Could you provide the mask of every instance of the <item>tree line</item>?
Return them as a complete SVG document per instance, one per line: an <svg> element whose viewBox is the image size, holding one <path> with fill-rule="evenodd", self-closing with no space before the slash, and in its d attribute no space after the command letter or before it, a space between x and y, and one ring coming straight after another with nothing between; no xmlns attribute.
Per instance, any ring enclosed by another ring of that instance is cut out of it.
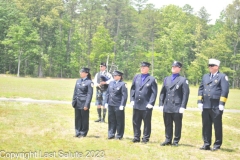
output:
<svg viewBox="0 0 240 160"><path fill-rule="evenodd" d="M202 75L208 72L207 62L209 58L215 58L221 60L220 71L228 75L232 88L240 88L240 14L239 10L240 6L240 0L235 0L223 10L214 24L210 24L210 15L204 7L196 12L188 3L182 7L174 5L169 5L158 8L144 0L0 0L0 73L5 74L16 74L20 76L45 77L55 77L74 78L79 77L78 70L84 66L90 68L92 75L99 71L99 63L108 61L109 71L116 69L123 71L125 79L130 80L139 70L139 65L141 61L147 61L151 63L151 72L158 80L162 81L164 77L171 73L171 65L174 60L182 62L184 67L181 74L188 78L190 83L196 85L201 81Z"/></svg>

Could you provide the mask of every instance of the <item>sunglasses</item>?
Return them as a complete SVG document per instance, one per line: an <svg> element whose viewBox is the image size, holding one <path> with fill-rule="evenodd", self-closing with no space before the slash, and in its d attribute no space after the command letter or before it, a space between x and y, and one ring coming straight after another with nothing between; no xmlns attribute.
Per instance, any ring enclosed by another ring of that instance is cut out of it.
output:
<svg viewBox="0 0 240 160"><path fill-rule="evenodd" d="M209 64L208 67L213 67L217 65L211 64Z"/></svg>

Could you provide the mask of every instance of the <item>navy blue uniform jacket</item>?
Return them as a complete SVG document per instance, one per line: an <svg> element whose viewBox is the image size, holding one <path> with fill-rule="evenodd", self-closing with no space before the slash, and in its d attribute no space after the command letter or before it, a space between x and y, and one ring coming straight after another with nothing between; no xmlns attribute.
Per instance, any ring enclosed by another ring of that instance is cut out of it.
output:
<svg viewBox="0 0 240 160"><path fill-rule="evenodd" d="M149 104L153 106L155 105L155 101L157 96L158 88L156 80L153 76L147 76L142 85L141 82L141 74L139 74L135 76L133 80L130 92L131 94L130 101L134 101L134 109L144 110L148 109L145 107Z"/></svg>
<svg viewBox="0 0 240 160"><path fill-rule="evenodd" d="M93 83L90 79L86 78L86 79L82 81L82 79L78 79L76 82L76 83L73 96L72 105L75 108L79 109L83 109L84 107L88 107L86 108L90 109L90 104L92 99L93 89Z"/></svg>
<svg viewBox="0 0 240 160"><path fill-rule="evenodd" d="M106 103L110 106L115 106L118 111L119 107L119 106L123 106L125 107L128 96L128 92L127 90L126 83L125 83L121 81L120 81L116 84L114 86L114 82L116 81L111 81L109 84L106 95Z"/></svg>
<svg viewBox="0 0 240 160"><path fill-rule="evenodd" d="M228 97L229 89L228 77L224 74L219 72L211 79L210 78L211 73L203 75L202 81L199 87L198 94L198 103L203 103L203 108L212 108L212 100L218 101L220 105L225 105L226 102ZM219 106L214 106L217 107Z"/></svg>
<svg viewBox="0 0 240 160"><path fill-rule="evenodd" d="M160 106L164 106L163 112L170 113L179 113L179 110L181 107L186 109L186 106L188 101L190 90L189 92L189 87L187 79L181 76L176 77L173 81L172 83L171 80L171 76L169 76L165 78L164 81L160 94L159 99L159 104Z"/></svg>

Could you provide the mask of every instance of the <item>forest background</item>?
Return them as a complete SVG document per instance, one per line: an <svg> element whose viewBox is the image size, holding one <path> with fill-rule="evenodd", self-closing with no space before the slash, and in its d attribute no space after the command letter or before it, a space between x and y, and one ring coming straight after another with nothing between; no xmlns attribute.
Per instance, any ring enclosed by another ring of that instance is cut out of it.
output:
<svg viewBox="0 0 240 160"><path fill-rule="evenodd" d="M202 75L208 72L207 62L209 58L215 58L221 61L220 71L228 75L231 88L240 88L240 1L236 0L231 4L227 5L225 10L223 10L214 24L210 24L210 15L203 6L197 13L188 3L182 7L174 5L169 5L158 8L144 0L0 0L0 74L13 74L24 77L49 77L72 78L79 77L78 71L83 66L91 68L91 72L93 75L99 71L99 63L108 61L108 68L111 73L115 68L124 72L124 79L131 80L135 74L139 72L139 63L142 61L147 61L151 63L151 74L162 82L163 78L171 73L171 65L174 60L181 61L184 66L181 74L189 79L189 83L196 86L201 81Z"/></svg>

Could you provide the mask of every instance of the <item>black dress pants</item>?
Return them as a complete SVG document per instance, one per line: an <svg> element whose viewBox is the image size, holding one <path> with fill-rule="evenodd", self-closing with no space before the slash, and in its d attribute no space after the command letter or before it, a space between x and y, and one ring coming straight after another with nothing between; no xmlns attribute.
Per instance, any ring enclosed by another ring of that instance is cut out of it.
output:
<svg viewBox="0 0 240 160"><path fill-rule="evenodd" d="M108 106L108 138L116 137L115 136L115 134L117 131L116 138L120 138L121 139L123 137L125 124L125 115L124 110L119 110L118 107L112 106Z"/></svg>
<svg viewBox="0 0 240 160"><path fill-rule="evenodd" d="M180 140L181 136L182 122L183 114L181 113L168 113L164 112L163 115L164 122L165 126L165 138L166 136L165 142L167 142L172 143L173 135L173 121L175 125L175 134L174 134L175 136L173 142L174 143L178 143Z"/></svg>
<svg viewBox="0 0 240 160"><path fill-rule="evenodd" d="M152 109L148 109L144 110L133 109L133 125L134 135L134 139L139 140L140 140L141 133L141 129L140 131L142 121L143 119L144 124L144 128L142 140L149 141L149 140L151 133L151 121L152 113Z"/></svg>
<svg viewBox="0 0 240 160"><path fill-rule="evenodd" d="M80 109L76 109L75 107L75 130L76 136L81 136L79 135L85 136L87 135L89 128L89 110Z"/></svg>
<svg viewBox="0 0 240 160"><path fill-rule="evenodd" d="M214 147L216 148L220 148L222 144L222 117L223 111L221 111L217 108L214 108L210 109L203 109L202 114L202 135L204 143L204 146L211 146L212 128L212 123L214 126L215 134L215 138Z"/></svg>

